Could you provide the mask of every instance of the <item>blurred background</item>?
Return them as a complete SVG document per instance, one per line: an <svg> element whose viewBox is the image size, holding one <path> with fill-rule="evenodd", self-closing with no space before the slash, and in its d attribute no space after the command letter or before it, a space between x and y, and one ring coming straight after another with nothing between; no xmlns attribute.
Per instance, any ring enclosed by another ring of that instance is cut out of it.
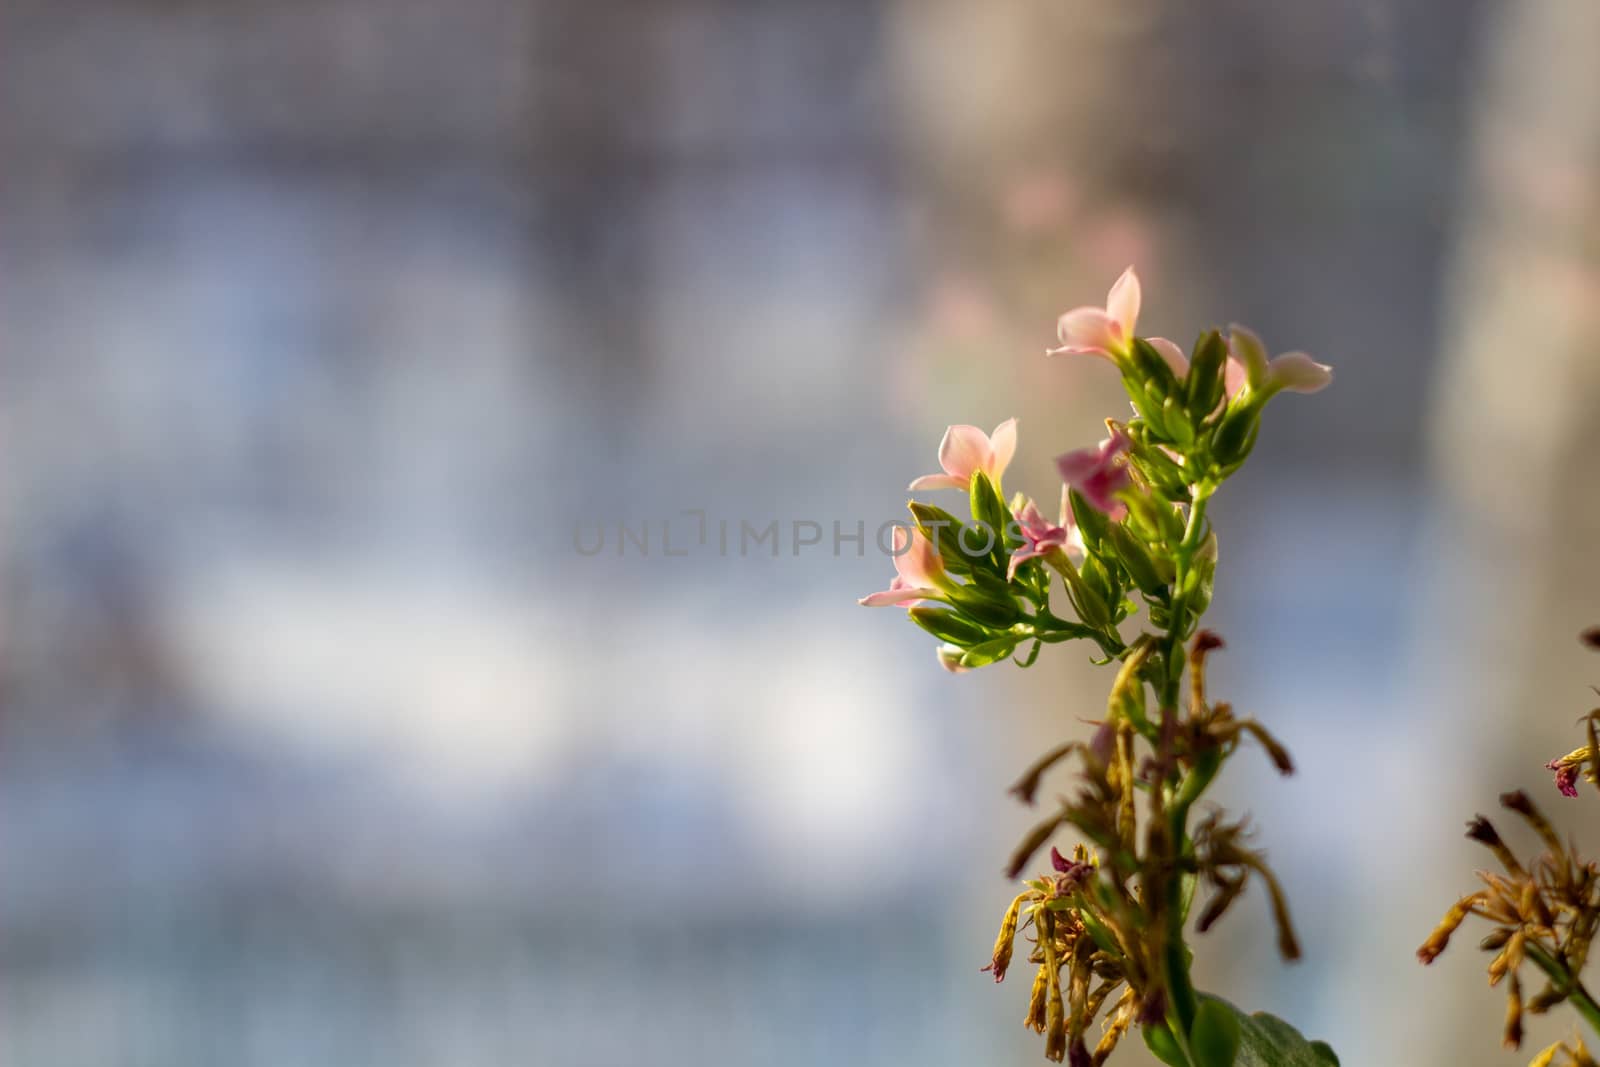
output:
<svg viewBox="0 0 1600 1067"><path fill-rule="evenodd" d="M1470 937L1424 972L1411 953L1481 863L1461 823L1518 785L1557 806L1540 764L1571 747L1600 665L1574 635L1600 618L1600 504L1591 469L1600 431L1600 9L1585 0L1320 4L909 0L392 0L0 2L0 1064L56 1065L968 1065L1042 1062L1042 1042L1020 1026L1027 988L979 974L1010 892L998 871L1029 816L1003 795L1024 764L1102 709L1107 679L1068 646L1033 668L944 675L925 634L853 602L893 572L872 542L952 422L1022 421L1011 486L1054 500L1053 455L1097 439L1121 389L1098 360L1042 360L1061 310L1097 301L1130 262L1145 280L1143 331L1182 339L1234 318L1337 367L1334 389L1275 403L1254 460L1219 500L1218 691L1268 722L1298 755L1293 779L1242 757L1219 796L1251 812L1294 903L1307 959L1280 964L1258 890L1198 944L1202 983L1332 1040L1348 1065L1513 1064ZM1600 852L1593 807L1559 811ZM1529 1043L1568 1032L1565 1016L1534 1024ZM1135 1040L1113 1062L1146 1063Z"/></svg>

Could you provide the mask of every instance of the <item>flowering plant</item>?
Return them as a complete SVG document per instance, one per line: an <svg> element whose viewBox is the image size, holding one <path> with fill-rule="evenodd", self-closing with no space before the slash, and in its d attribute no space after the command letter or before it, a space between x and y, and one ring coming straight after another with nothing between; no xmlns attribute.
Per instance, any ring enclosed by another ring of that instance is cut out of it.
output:
<svg viewBox="0 0 1600 1067"><path fill-rule="evenodd" d="M1041 755L1011 789L1021 802L1033 806L1047 772L1075 766L1076 791L1045 814L1012 852L1006 875L1018 880L1061 829L1073 829L1081 839L1066 852L1050 847L1047 868L1023 880L1005 913L987 970L1000 982L1012 968L1020 936L1034 973L1024 1023L1045 1037L1045 1057L1080 1067L1102 1064L1135 1027L1160 1061L1178 1067L1326 1067L1339 1063L1332 1050L1268 1014L1249 1015L1193 986L1188 932L1209 930L1255 879L1264 885L1282 956L1294 960L1300 954L1284 894L1242 819L1194 809L1227 760L1249 739L1260 745L1280 773L1292 772L1290 755L1261 724L1208 694L1205 664L1224 642L1199 625L1211 601L1219 547L1206 513L1213 496L1252 454L1266 405L1282 391L1313 393L1331 381L1331 370L1299 352L1270 359L1257 336L1240 326L1203 332L1187 356L1171 340L1136 336L1142 290L1131 267L1112 287L1105 306L1070 310L1058 320L1059 345L1047 354L1097 356L1117 368L1134 412L1125 422L1107 419L1108 436L1098 444L1058 456L1062 503L1052 519L1023 493L1005 498L1001 480L1017 446L1015 419L987 434L972 426L951 426L938 450L942 472L912 481L911 491L959 489L969 496L970 522L918 499L910 503L911 522L895 536L896 575L888 589L861 599L866 606L905 606L912 621L939 640L938 661L950 672L965 672L1009 659L1030 667L1044 645L1086 640L1113 674L1106 715L1089 741L1068 741ZM1104 1017L1091 1051L1091 1024Z"/></svg>

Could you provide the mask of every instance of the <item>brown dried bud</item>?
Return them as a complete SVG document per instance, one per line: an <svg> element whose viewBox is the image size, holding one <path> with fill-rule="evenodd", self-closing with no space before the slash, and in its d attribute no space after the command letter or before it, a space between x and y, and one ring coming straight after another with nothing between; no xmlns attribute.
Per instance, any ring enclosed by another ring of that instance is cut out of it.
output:
<svg viewBox="0 0 1600 1067"><path fill-rule="evenodd" d="M1510 928L1499 928L1483 938L1478 945L1480 949L1486 951L1499 951L1509 939L1513 932Z"/></svg>
<svg viewBox="0 0 1600 1067"><path fill-rule="evenodd" d="M1600 626L1592 626L1580 632L1579 639L1581 643L1592 649L1600 650Z"/></svg>
<svg viewBox="0 0 1600 1067"><path fill-rule="evenodd" d="M1015 898L1005 913L993 950L991 963L984 970L992 970L996 984L1003 981L1013 954L1014 942L1018 928L1021 904L1027 899L1028 894L1021 894Z"/></svg>
<svg viewBox="0 0 1600 1067"><path fill-rule="evenodd" d="M1449 909L1439 924L1416 953L1419 961L1426 965L1431 963L1447 948L1450 937L1482 899L1482 893L1477 893L1461 898Z"/></svg>
<svg viewBox="0 0 1600 1067"><path fill-rule="evenodd" d="M1049 983L1049 991L1046 1015L1046 1043L1045 1052L1046 1058L1053 1062L1060 1062L1064 1059L1066 1051L1067 1031L1064 1006L1058 983L1052 979Z"/></svg>
<svg viewBox="0 0 1600 1067"><path fill-rule="evenodd" d="M1506 1017L1503 1041L1503 1046L1508 1049L1519 1049L1523 1037L1522 1018L1522 1003L1520 985L1517 975L1513 973L1509 985Z"/></svg>
<svg viewBox="0 0 1600 1067"><path fill-rule="evenodd" d="M1032 858L1037 851L1066 820L1065 814L1059 814L1034 826L1014 851L1007 865L1006 874L1008 878L1015 879Z"/></svg>
<svg viewBox="0 0 1600 1067"><path fill-rule="evenodd" d="M1040 1033L1044 1032L1046 1025L1046 1002L1049 985L1049 966L1041 965L1038 969L1031 991L1027 1013L1024 1022L1026 1027Z"/></svg>

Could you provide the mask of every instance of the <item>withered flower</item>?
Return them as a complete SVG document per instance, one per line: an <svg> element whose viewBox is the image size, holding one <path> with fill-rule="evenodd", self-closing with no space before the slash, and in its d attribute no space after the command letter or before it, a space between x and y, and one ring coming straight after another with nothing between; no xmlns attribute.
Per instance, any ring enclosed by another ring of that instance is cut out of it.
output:
<svg viewBox="0 0 1600 1067"><path fill-rule="evenodd" d="M1484 888L1459 899L1416 953L1421 962L1429 964L1445 950L1453 933L1471 915L1489 920L1496 928L1480 942L1480 948L1494 954L1486 970L1491 988L1507 980L1507 1009L1503 1043L1512 1049L1521 1046L1523 1013L1540 1014L1569 999L1587 1013L1596 1011L1593 999L1579 978L1600 918L1600 867L1574 855L1530 798L1519 790L1501 795L1502 806L1522 817L1544 844L1546 851L1524 866L1488 819L1480 815L1469 822L1467 836L1492 851L1505 873L1478 872ZM1520 973L1525 962L1532 962L1548 981L1544 989L1525 1001ZM1558 1044L1544 1050L1534 1062L1550 1064L1565 1047ZM1575 1064L1579 1054L1566 1050Z"/></svg>

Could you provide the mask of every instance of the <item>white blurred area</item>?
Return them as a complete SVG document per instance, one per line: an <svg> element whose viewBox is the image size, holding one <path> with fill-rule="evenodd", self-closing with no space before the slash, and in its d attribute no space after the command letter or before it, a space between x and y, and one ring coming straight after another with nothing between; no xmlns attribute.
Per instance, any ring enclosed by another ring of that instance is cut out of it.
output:
<svg viewBox="0 0 1600 1067"><path fill-rule="evenodd" d="M1592 450L1593 141L1583 5L1375 4L1288 11L1253 3L1204 14L1173 3L740 2L190 5L1 3L0 95L0 619L0 1063L600 1065L1037 1062L1042 1048L1019 1024L1027 991L979 975L1009 891L997 871L1029 817L1003 795L1021 766L1102 709L1106 682L1076 651L952 680L898 613L855 607L893 572L869 542L951 423L1021 418L1022 447L1007 484L1052 499L1052 455L1096 437L1121 394L1102 364L1041 359L1059 311L1095 300L1130 261L1145 277L1145 330L1187 340L1221 315L1336 364L1335 389L1274 406L1257 458L1220 501L1219 688L1274 727L1300 759L1290 781L1243 756L1222 797L1251 811L1294 903L1309 958L1294 969L1277 962L1258 893L1198 945L1204 982L1333 1040L1350 1064L1496 1064L1498 999L1466 949L1422 972L1410 953L1480 861L1455 835L1504 788L1534 786L1599 677L1570 638L1594 612ZM615 552L615 525L683 521L684 509L783 530L779 554ZM793 520L866 525L867 549L791 548ZM612 532L598 556L574 550L575 524Z"/></svg>

